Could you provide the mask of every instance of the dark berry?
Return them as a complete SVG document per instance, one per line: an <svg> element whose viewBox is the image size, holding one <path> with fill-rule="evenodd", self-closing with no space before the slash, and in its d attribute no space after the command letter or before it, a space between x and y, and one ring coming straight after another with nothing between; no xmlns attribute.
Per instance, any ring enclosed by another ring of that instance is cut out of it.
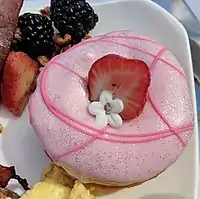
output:
<svg viewBox="0 0 200 199"><path fill-rule="evenodd" d="M23 51L33 58L37 58L38 56L45 55L51 57L54 51L55 51L55 47L53 43L53 39L54 31L52 23L46 16L43 16L39 14L26 13L22 15L21 15L18 20L18 27L19 27L22 34L22 39L20 43L19 41L19 48L22 52Z"/></svg>
<svg viewBox="0 0 200 199"><path fill-rule="evenodd" d="M92 7L84 0L51 0L51 4L50 8L51 12L51 19L54 23L54 25L63 37L66 34L70 34L72 38L72 43L74 44L80 42L89 32L89 31L93 29L98 21L98 16L94 11Z"/></svg>

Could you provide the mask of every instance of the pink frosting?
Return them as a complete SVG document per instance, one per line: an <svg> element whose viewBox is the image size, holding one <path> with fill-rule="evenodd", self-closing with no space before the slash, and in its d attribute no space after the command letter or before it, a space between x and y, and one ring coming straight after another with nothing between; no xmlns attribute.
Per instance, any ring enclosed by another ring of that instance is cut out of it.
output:
<svg viewBox="0 0 200 199"><path fill-rule="evenodd" d="M117 31L85 41L75 46L66 52L52 59L38 78L38 82L36 90L32 96L29 105L31 123L37 134L43 142L45 149L53 160L71 169L81 176L81 181L86 182L90 182L93 180L100 183L121 184L129 184L146 180L155 176L164 170L177 160L185 148L193 132L193 109L187 84L183 69L178 61L169 50L156 42L143 37L139 37L130 31ZM114 53L129 58L141 59L147 63L151 72L151 83L148 92L148 98L142 113L138 118L130 121L124 121L122 126L118 129L114 129L109 126L103 129L97 129L94 124L94 117L88 113L88 106L90 102L88 101L87 78L91 65L98 59L105 55Z"/></svg>

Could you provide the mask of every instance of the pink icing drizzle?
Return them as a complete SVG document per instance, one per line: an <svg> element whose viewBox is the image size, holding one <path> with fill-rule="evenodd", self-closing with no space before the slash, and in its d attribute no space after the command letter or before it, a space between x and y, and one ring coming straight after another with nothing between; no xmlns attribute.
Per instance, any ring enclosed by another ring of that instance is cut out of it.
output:
<svg viewBox="0 0 200 199"><path fill-rule="evenodd" d="M148 92L148 97L150 101L151 104L156 112L165 123L168 127L177 137L181 142L184 145L182 146L186 146L185 142L184 142L178 134L176 134L176 131L172 129L171 125L169 123L162 113L158 108L156 105L155 100L154 102L151 96L151 94L152 93ZM151 66L150 67L151 71L153 70L156 65L156 63L161 55L167 50L166 48L162 48L155 58L154 59Z"/></svg>
<svg viewBox="0 0 200 199"><path fill-rule="evenodd" d="M103 38L102 40L101 38L101 42L107 42L120 45L126 47L127 47L134 50L141 52L150 56L155 57L153 58L157 57L157 61L159 60L166 64L175 70L181 75L184 77L185 77L184 73L176 68L175 66L159 57L158 57L153 54L137 48L130 46L124 45L126 44L120 44L122 43L107 40ZM109 36L113 38L118 38L118 36ZM126 39L131 39L131 36L130 36ZM150 39L149 41L151 41Z"/></svg>
<svg viewBox="0 0 200 199"><path fill-rule="evenodd" d="M65 68L69 70L74 74L79 76L86 83L86 79L81 76L74 71L61 64L56 62L55 58L50 61L50 62L42 74L41 81L41 93L45 103L50 111L57 117L63 121L67 124L68 124L66 117L69 121L70 120L77 124L85 127L98 133L97 135L90 134L89 132L81 130L80 128L74 125L70 125L74 128L81 131L85 134L91 136L92 138L88 140L84 143L67 151L67 152L56 157L54 158L57 160L62 157L78 150L85 147L88 144L92 142L97 139L101 139L101 140L113 142L132 143L139 143L151 141L170 136L174 134L177 136L184 146L186 145L178 135L177 133L181 133L184 130L192 129L192 124L185 125L181 127L177 128L173 128L169 125L167 120L162 115L157 107L151 98L151 95L149 95L149 98L152 105L154 109L167 125L170 129L163 131L150 133L147 135L138 135L140 134L133 135L131 134L119 135L107 132L103 129L99 130L92 127L88 125L78 121L75 119L63 113L56 108L50 101L45 91L45 81L48 69L50 68L51 63L53 63ZM173 68L182 75L185 76L182 72L172 65L164 60L160 59L161 54L167 49L163 48L158 54L159 55L155 56L153 54L143 51L142 52L149 55L154 57L154 61L152 62L151 69L152 70L157 60L163 61ZM100 137L104 134L106 134L121 137L126 137L143 138L139 140L121 140L121 141L110 138L108 138ZM106 42L114 43L120 45L126 46L127 48L131 48L137 50L141 50L116 42L110 41L106 41L106 39L104 39L109 37L111 38L118 38L122 36L107 36L103 38L96 39L96 41L101 40L101 42ZM147 41L152 42L152 41L145 38L127 36L126 38L138 38ZM73 48L69 49L72 50L80 45L87 43L94 42L89 40L87 41L73 47ZM32 106L30 106L30 109L32 109Z"/></svg>

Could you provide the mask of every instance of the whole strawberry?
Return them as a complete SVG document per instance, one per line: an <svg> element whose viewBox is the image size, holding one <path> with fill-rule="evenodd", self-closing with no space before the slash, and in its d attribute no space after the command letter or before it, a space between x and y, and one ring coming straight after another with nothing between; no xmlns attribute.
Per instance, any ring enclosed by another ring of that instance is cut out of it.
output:
<svg viewBox="0 0 200 199"><path fill-rule="evenodd" d="M22 52L11 52L7 58L4 71L2 84L1 87L1 91L2 99L4 104L10 112L11 112L17 116L21 115L28 101L29 97L30 94L35 83L35 81L39 68L38 63L33 60L26 54Z"/></svg>

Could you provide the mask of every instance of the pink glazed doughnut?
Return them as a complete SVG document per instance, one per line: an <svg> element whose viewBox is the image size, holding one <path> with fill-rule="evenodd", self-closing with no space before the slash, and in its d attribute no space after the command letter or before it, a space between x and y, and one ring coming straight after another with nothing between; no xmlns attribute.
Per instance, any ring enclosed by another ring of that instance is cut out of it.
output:
<svg viewBox="0 0 200 199"><path fill-rule="evenodd" d="M31 97L29 105L30 117L30 121L35 131L44 144L44 147L48 154L54 162L65 169L69 175L79 180L84 183L92 183L111 186L125 186L145 181L154 177L173 164L182 153L187 145L193 133L193 107L185 75L183 70L179 62L169 50L156 42L144 37L136 36L133 31L116 31L108 34L90 39L80 43L64 53L52 59L39 76L36 90ZM94 126L94 117L88 113L88 108L89 104L87 82L89 71L94 61L108 54L116 54L128 58L133 58L142 60L148 65L151 75L151 82L148 89L147 100L142 113L135 119L128 121L124 121L121 127L116 129L109 126L100 130Z"/></svg>

